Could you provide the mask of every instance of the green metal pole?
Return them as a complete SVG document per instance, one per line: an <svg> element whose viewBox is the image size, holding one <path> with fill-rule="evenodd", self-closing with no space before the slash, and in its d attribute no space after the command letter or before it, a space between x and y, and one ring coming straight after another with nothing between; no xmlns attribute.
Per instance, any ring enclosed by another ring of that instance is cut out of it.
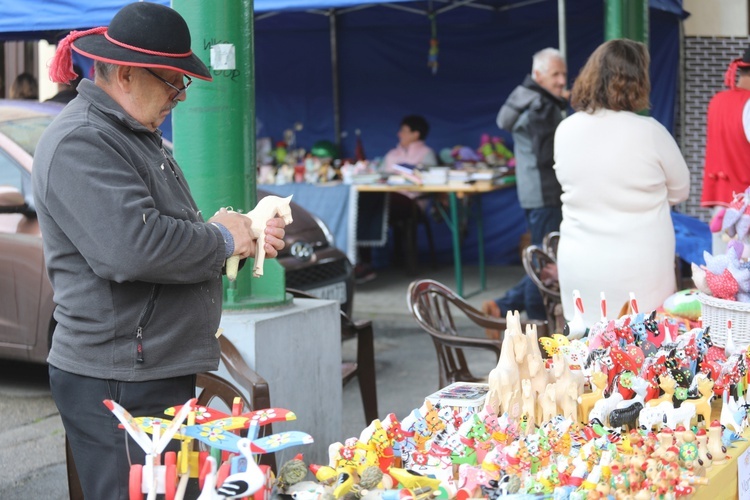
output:
<svg viewBox="0 0 750 500"><path fill-rule="evenodd" d="M213 78L212 83L196 79L187 93L187 98L175 108L173 115L173 135L175 155L186 175L194 197L205 218L210 218L220 207L231 207L238 211L250 211L256 204L255 111L253 0L214 0L210 2L199 2L188 0L173 0L172 5L185 19L191 30L193 52L210 67ZM244 271L240 271L237 281L232 283L225 280L225 296L224 307L228 309L249 309L284 304L291 300L286 296L284 270L276 260L265 260L263 277L254 279L251 275L252 262L248 260Z"/></svg>
<svg viewBox="0 0 750 500"><path fill-rule="evenodd" d="M619 38L627 38L633 40L642 42L648 45L649 21L649 9L648 0L606 0L605 9L605 39L608 40Z"/></svg>

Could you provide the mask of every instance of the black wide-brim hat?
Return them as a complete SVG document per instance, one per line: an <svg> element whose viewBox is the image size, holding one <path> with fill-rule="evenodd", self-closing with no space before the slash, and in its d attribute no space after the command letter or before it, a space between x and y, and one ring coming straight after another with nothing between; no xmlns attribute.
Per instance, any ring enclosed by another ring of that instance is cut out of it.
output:
<svg viewBox="0 0 750 500"><path fill-rule="evenodd" d="M108 28L82 32L71 40L73 50L92 59L114 64L154 68L163 68L184 73L190 76L205 80L212 80L209 69L191 50L191 36L186 22L178 12L170 8L159 4L147 2L137 2L125 6L114 16Z"/></svg>

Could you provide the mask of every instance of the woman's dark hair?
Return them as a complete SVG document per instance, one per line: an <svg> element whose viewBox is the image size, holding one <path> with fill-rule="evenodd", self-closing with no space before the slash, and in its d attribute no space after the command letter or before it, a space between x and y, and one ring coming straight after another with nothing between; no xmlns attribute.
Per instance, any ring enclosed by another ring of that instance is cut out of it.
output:
<svg viewBox="0 0 750 500"><path fill-rule="evenodd" d="M401 126L405 125L413 131L419 132L420 140L425 140L429 132L429 125L425 118L421 116L417 115L410 115L405 117L401 121Z"/></svg>
<svg viewBox="0 0 750 500"><path fill-rule="evenodd" d="M649 108L650 79L648 71L650 59L646 46L642 43L624 39L616 39L605 42L594 51L577 77L572 90L571 104L574 109L591 113L599 109L638 112Z"/></svg>

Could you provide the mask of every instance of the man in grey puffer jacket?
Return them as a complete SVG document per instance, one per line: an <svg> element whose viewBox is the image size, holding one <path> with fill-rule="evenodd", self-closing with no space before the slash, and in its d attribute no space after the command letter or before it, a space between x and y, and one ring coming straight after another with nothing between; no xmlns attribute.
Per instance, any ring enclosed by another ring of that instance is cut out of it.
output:
<svg viewBox="0 0 750 500"><path fill-rule="evenodd" d="M514 89L498 113L497 126L512 133L516 163L516 183L520 205L524 209L532 244L541 245L544 237L549 232L558 231L562 217L560 196L562 191L554 171L554 136L556 128L562 120L569 93L566 89L567 69L562 54L556 49L546 48L533 55L532 74L527 76L522 84ZM484 311L495 316L504 316L507 311L526 310L529 319L547 319L541 296L533 282L526 276L503 297L483 304Z"/></svg>
<svg viewBox="0 0 750 500"><path fill-rule="evenodd" d="M60 43L49 72L57 82L72 80L71 49L95 59L96 81L83 80L76 96L45 131L34 154L33 184L48 273L54 291L56 327L48 360L51 389L68 437L84 495L88 499L128 499L129 463L143 463L143 451L118 428L116 419L102 401L113 400L137 416L159 416L165 408L184 403L195 394L195 373L218 369L220 349L215 335L221 318L223 264L230 255L244 258L256 254L249 218L223 209L205 222L191 195L183 173L163 143L158 128L177 104L185 100L191 77L212 80L207 66L192 53L188 26L178 12L157 3L141 2L122 7L108 27L72 33ZM266 226L266 255L272 259L283 246L284 226L282 219L271 219Z"/></svg>

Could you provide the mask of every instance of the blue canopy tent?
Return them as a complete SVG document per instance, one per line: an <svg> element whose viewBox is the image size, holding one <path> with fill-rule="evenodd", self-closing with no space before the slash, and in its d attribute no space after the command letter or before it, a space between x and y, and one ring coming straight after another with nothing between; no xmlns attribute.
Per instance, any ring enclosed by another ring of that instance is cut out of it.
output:
<svg viewBox="0 0 750 500"><path fill-rule="evenodd" d="M560 28L565 27L565 43L571 82L590 53L603 39L603 0L491 0L389 0L371 3L360 0L255 0L256 111L260 124L259 133L277 140L297 122L304 126L296 135L297 144L308 148L319 139L341 140L343 154L353 154L356 129L360 131L369 158L381 156L396 143L395 135L401 116L411 113L423 114L432 126L427 142L437 150L460 144L476 148L482 134L501 135L510 143L510 136L495 127L495 116L503 100L530 70L532 53L546 46L560 46ZM118 9L129 2L121 0L74 1L0 0L0 40L43 39L56 42L70 30L106 25ZM650 47L652 59L652 115L671 130L673 126L679 63L679 24L684 15L680 0L650 0ZM501 199L496 206L485 206L485 212L509 215L486 235L490 263L517 262L517 251L492 246L511 239L525 227L515 199ZM433 27L439 42L438 69L434 75L426 63ZM476 257L471 226L466 246L468 260ZM450 260L450 243L437 241L442 260ZM564 5L564 24L558 14Z"/></svg>

